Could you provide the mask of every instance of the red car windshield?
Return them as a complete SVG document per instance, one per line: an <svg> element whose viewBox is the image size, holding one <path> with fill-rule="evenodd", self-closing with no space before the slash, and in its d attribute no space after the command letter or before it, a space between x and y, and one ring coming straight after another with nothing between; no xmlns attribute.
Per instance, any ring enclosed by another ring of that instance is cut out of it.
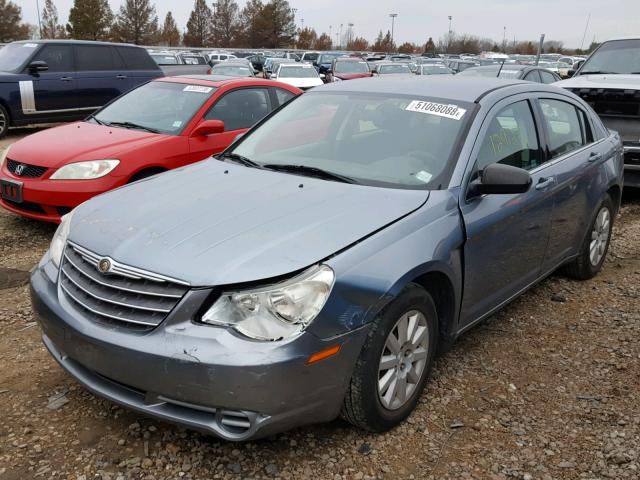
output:
<svg viewBox="0 0 640 480"><path fill-rule="evenodd" d="M335 73L344 74L370 73L369 67L366 62L350 61L344 61L342 62L336 62L335 69L334 68Z"/></svg>
<svg viewBox="0 0 640 480"><path fill-rule="evenodd" d="M196 113L215 91L215 87L185 84L160 81L154 81L146 84L124 95L105 107L91 118L98 123L125 128L135 128L169 134L180 134Z"/></svg>

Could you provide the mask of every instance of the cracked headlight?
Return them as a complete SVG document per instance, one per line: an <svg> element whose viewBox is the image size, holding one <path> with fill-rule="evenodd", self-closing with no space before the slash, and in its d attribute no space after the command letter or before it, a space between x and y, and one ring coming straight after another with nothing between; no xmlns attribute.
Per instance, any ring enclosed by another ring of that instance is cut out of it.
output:
<svg viewBox="0 0 640 480"><path fill-rule="evenodd" d="M312 267L300 275L282 283L258 289L230 292L224 292L211 308L203 316L201 321L207 324L229 326L246 336L257 340L275 341L292 337L304 331L320 312L329 297L335 278L333 270L325 265Z"/></svg>
<svg viewBox="0 0 640 480"><path fill-rule="evenodd" d="M108 174L114 169L116 168L120 161L115 159L107 159L103 160L86 161L68 164L57 170L50 178L53 180L87 180L100 178Z"/></svg>
<svg viewBox="0 0 640 480"><path fill-rule="evenodd" d="M61 217L61 222L56 231L51 242L49 251L50 253L50 257L55 266L59 268L61 263L61 260L69 234L71 221L73 216L74 210Z"/></svg>

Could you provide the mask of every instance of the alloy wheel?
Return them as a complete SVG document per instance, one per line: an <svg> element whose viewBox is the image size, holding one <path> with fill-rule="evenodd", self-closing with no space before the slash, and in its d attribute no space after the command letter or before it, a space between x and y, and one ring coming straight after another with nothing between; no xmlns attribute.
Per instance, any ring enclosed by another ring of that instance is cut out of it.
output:
<svg viewBox="0 0 640 480"><path fill-rule="evenodd" d="M0 108L0 135L7 127L7 119L3 111Z"/></svg>
<svg viewBox="0 0 640 480"><path fill-rule="evenodd" d="M423 313L416 310L411 310L400 317L387 337L379 363L378 386L378 395L383 407L389 410L397 410L407 403L420 383L424 374L429 351L429 331L426 318Z"/></svg>
<svg viewBox="0 0 640 480"><path fill-rule="evenodd" d="M589 250L589 256L592 266L597 266L601 262L606 250L610 233L611 225L610 212L608 208L602 207L598 213L591 235L591 240Z"/></svg>

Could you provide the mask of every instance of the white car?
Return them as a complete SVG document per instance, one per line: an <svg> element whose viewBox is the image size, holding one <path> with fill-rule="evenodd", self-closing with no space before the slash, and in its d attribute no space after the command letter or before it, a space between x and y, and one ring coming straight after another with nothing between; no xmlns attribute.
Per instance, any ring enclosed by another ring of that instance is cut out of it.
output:
<svg viewBox="0 0 640 480"><path fill-rule="evenodd" d="M324 82L313 65L298 63L284 63L278 65L278 67L270 78L294 86L303 90L322 85Z"/></svg>

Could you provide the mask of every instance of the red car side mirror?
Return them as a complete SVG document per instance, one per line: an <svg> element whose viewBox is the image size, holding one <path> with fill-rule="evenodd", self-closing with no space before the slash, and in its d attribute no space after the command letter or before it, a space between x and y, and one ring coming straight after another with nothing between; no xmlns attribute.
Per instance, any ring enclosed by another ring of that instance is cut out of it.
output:
<svg viewBox="0 0 640 480"><path fill-rule="evenodd" d="M191 136L206 136L221 133L225 131L225 126L223 121L219 120L204 120L193 129Z"/></svg>

